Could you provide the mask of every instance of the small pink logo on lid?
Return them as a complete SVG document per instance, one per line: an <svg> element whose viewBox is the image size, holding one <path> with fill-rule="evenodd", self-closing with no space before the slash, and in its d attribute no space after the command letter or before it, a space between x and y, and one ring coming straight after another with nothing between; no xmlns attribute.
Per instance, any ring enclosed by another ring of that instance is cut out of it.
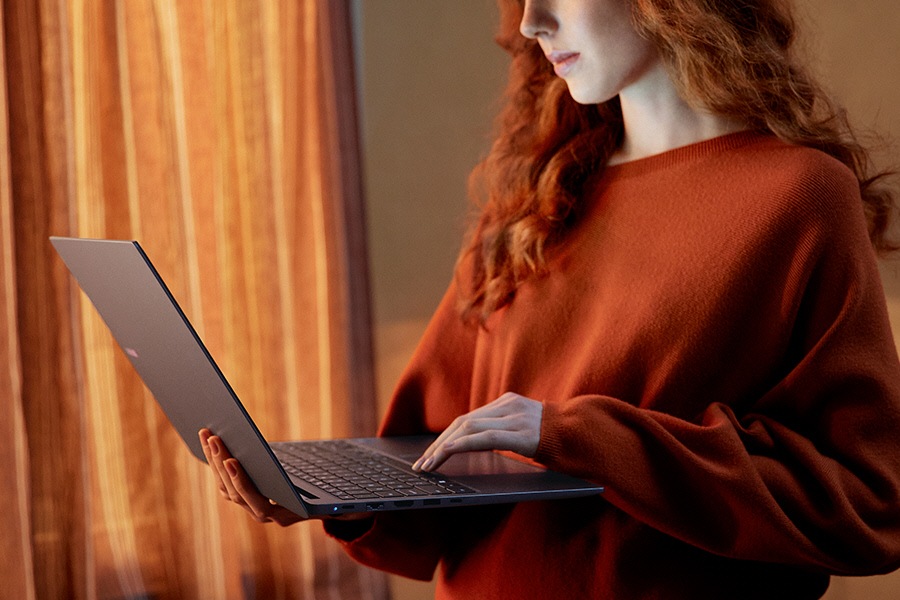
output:
<svg viewBox="0 0 900 600"><path fill-rule="evenodd" d="M137 351L131 348L125 348L125 350L126 354L134 358L139 358L139 355Z"/></svg>

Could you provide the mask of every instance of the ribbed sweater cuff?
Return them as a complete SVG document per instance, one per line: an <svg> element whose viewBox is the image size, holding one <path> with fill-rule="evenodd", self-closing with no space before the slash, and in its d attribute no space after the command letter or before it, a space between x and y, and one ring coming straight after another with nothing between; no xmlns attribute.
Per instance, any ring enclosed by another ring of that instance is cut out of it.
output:
<svg viewBox="0 0 900 600"><path fill-rule="evenodd" d="M545 402L543 406L540 441L535 456L536 461L551 468L558 463L563 451L562 420L562 407L560 403Z"/></svg>

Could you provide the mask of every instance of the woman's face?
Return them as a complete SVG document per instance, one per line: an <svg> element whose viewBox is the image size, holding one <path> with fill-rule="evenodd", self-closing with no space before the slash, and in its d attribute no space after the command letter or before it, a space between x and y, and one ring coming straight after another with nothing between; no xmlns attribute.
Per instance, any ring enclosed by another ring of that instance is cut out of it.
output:
<svg viewBox="0 0 900 600"><path fill-rule="evenodd" d="M575 101L584 104L601 103L611 99L630 86L637 84L659 60L655 47L647 40L638 35L633 24L631 13L631 0L524 0L524 12L519 31L526 37L536 40L551 63L557 75L566 81L571 95Z"/></svg>

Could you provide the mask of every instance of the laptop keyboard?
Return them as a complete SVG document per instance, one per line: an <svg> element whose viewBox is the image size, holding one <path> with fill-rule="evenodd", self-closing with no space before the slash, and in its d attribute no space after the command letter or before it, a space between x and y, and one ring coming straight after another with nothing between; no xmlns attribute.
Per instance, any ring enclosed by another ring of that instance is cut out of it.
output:
<svg viewBox="0 0 900 600"><path fill-rule="evenodd" d="M473 490L435 473L416 473L407 466L388 457L340 440L321 442L279 443L276 452L285 470L342 500L436 496L473 493Z"/></svg>

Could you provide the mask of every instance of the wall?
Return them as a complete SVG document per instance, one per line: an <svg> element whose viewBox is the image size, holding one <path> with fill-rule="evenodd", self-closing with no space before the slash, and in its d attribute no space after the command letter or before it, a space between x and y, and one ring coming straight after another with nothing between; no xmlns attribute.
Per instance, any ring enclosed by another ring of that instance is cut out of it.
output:
<svg viewBox="0 0 900 600"><path fill-rule="evenodd" d="M893 0L876 0L853 4L851 10L843 0L801 0L800 22L809 36L805 43L822 79L846 107L858 126L884 138L876 158L882 166L900 167L900 44L900 9ZM864 578L834 578L824 600L893 600L900 597L900 571L890 575ZM900 342L900 261L895 258L882 263L882 271L895 338Z"/></svg>
<svg viewBox="0 0 900 600"><path fill-rule="evenodd" d="M363 6L362 68L365 157L376 317L381 323L428 317L447 283L463 227L466 176L486 146L493 103L505 75L505 54L491 42L494 28L494 0L469 0L463 3L383 0L366 0Z"/></svg>
<svg viewBox="0 0 900 600"><path fill-rule="evenodd" d="M381 399L385 400L451 275L466 212L465 176L486 149L492 111L505 74L505 55L491 42L496 23L494 0L468 0L464 2L425 2L414 0L357 0L359 29L366 179ZM804 41L822 77L847 106L858 124L900 140L900 22L900 11L893 0L876 0L852 4L852 11L844 0L798 0L802 25L809 35ZM896 597L900 575L834 581L827 600L876 600ZM900 267L896 261L883 267L893 323L900 324ZM431 585L396 581L398 593L409 599L431 597Z"/></svg>

